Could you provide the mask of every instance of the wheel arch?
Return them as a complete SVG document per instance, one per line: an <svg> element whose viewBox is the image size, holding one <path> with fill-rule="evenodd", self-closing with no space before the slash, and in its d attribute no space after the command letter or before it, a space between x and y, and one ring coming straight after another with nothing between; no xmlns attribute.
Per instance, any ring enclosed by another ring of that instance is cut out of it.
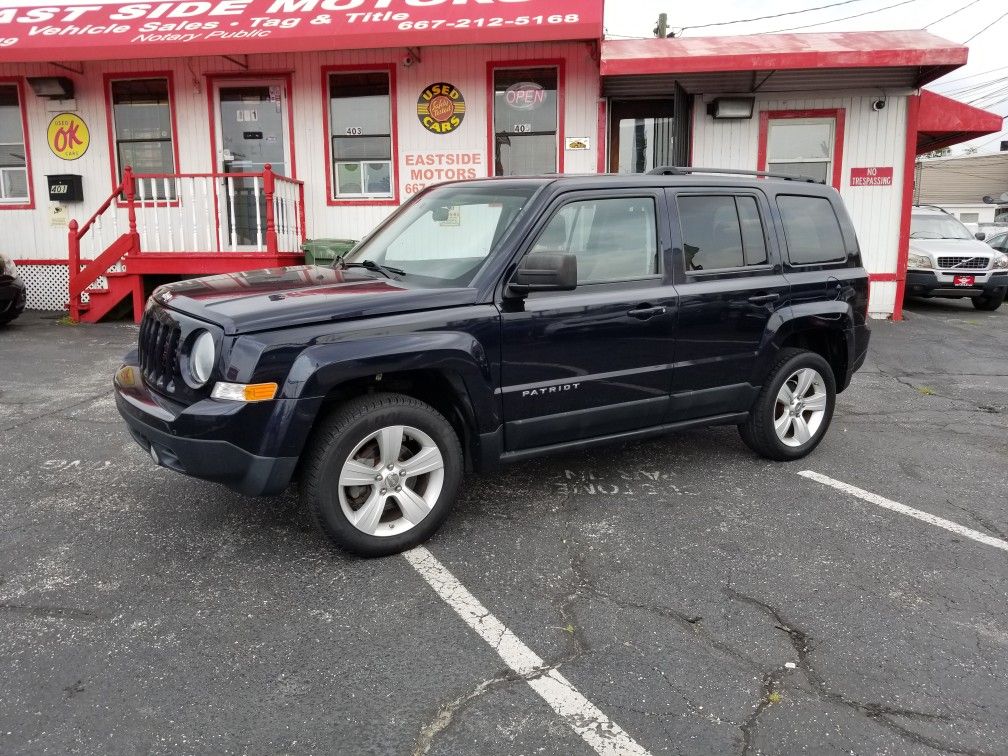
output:
<svg viewBox="0 0 1008 756"><path fill-rule="evenodd" d="M350 399L370 393L397 393L413 397L431 406L448 420L459 437L467 469L478 459L480 434L499 425L499 407L492 386L493 368L481 344L469 334L420 333L371 338L360 342L344 342L311 347L302 352L292 368L288 382L301 383L301 396L316 396L320 402L310 424L300 430L300 444L296 438L297 456L303 457L304 447L322 420L336 408Z"/></svg>
<svg viewBox="0 0 1008 756"><path fill-rule="evenodd" d="M760 361L761 369L761 378L765 379L767 372L782 349L798 348L813 352L823 357L832 368L838 393L844 390L849 382L854 323L854 319L849 306L843 302L830 302L836 307L824 307L820 305L814 308L794 307L792 316L784 319L770 338L770 346L764 359Z"/></svg>

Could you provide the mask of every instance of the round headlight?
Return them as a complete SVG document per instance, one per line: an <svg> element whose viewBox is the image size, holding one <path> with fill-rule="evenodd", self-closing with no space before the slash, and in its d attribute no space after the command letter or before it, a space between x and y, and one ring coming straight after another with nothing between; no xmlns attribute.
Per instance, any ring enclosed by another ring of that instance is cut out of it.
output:
<svg viewBox="0 0 1008 756"><path fill-rule="evenodd" d="M202 331L193 341L189 356L189 371L193 382L198 386L204 385L210 378L216 359L215 343L212 335L206 331Z"/></svg>

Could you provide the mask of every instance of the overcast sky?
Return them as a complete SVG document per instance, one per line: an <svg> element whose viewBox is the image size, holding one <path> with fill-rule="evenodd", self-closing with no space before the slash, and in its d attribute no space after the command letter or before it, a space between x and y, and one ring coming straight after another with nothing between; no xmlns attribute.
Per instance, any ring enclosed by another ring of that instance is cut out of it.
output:
<svg viewBox="0 0 1008 756"><path fill-rule="evenodd" d="M849 0L845 5L753 22L684 30L682 34L689 37L767 33L812 24L816 25L800 32L909 29L928 27L928 31L955 42L963 42L1008 11L1004 0L916 0ZM651 36L659 13L667 12L670 28L678 33L680 28L791 12L830 4L839 0L722 0L693 5L671 0L606 0L605 28L608 36ZM982 98L974 104L1008 116L1008 19L1007 15L967 44L970 48L968 64L927 87L964 101ZM982 153L998 151L1000 139L1008 139L1007 129L999 136L992 135L972 142ZM844 20L837 20L897 4L898 7ZM956 145L952 153L962 155L965 145ZM944 20L939 19L967 5L962 11ZM970 91L959 91L967 87L975 87Z"/></svg>

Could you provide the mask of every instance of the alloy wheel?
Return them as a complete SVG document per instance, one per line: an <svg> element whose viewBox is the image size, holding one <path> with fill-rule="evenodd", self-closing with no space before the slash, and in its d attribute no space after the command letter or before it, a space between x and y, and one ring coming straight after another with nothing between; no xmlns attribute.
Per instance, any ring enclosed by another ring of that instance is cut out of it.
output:
<svg viewBox="0 0 1008 756"><path fill-rule="evenodd" d="M343 464L338 483L339 501L344 514L353 526L367 535L383 537L398 535L416 526L428 515L438 501L445 479L445 463L441 451L431 437L415 427L395 425L382 428L370 434L357 445Z"/></svg>
<svg viewBox="0 0 1008 756"><path fill-rule="evenodd" d="M785 380L777 396L774 412L774 429L780 441L791 448L801 447L815 437L825 417L827 405L827 392L825 382L821 374L816 369L805 367L797 370Z"/></svg>

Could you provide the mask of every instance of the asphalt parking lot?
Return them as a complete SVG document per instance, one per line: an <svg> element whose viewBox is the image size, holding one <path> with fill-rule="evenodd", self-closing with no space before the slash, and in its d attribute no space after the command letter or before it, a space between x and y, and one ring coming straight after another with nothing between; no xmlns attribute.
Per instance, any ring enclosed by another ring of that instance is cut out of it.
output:
<svg viewBox="0 0 1008 756"><path fill-rule="evenodd" d="M746 450L733 428L696 431L663 440L526 463L496 475L467 479L460 505L424 553L367 561L329 551L290 492L277 500L255 500L155 467L124 431L111 399L111 375L137 335L134 325L66 326L50 315L28 313L0 333L0 753L267 753L566 754L629 751L657 753L1006 753L1008 745L1008 312L978 313L966 302L911 303L906 323L876 322L870 359L839 402L832 429L814 455L796 464L767 463ZM583 698L565 708L543 683L558 676ZM504 662L520 646L542 663L519 675ZM430 564L459 582L432 588ZM467 623L457 601L478 601ZM495 641L488 617L508 631ZM855 485L866 497L823 482Z"/></svg>

